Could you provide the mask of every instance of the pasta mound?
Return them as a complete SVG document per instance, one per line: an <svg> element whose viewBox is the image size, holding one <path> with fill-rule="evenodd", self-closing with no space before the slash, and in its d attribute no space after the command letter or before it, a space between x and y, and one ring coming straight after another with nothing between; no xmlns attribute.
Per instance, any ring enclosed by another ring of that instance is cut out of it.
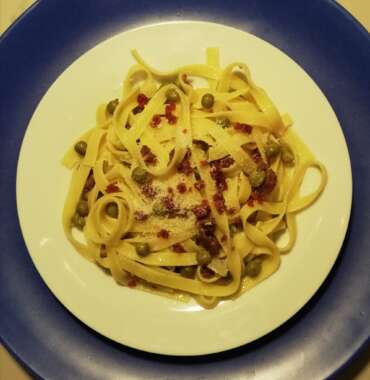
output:
<svg viewBox="0 0 370 380"><path fill-rule="evenodd" d="M270 276L279 268L281 255L290 251L296 240L296 214L313 203L323 191L327 180L326 169L292 130L290 115L281 115L265 91L253 82L247 65L238 61L221 69L218 48L208 48L205 63L185 66L165 74L149 66L135 50L131 52L136 62L124 79L122 97L103 104L97 110L96 126L79 137L63 158L63 165L72 171L72 179L63 212L63 227L68 240L81 255L109 271L119 284L185 300L192 297L204 307L211 308L223 300L237 297ZM320 182L314 191L304 196L299 195L306 170L313 167L319 170ZM277 240L283 232L289 237L284 247L277 246ZM196 86L200 77L208 86ZM82 239L74 232L82 230Z"/></svg>

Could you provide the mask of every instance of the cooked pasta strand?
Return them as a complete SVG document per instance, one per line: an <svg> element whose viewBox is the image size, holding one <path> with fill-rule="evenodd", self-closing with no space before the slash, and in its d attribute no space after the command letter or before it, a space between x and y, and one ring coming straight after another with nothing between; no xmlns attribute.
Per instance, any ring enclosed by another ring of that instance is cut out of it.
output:
<svg viewBox="0 0 370 380"><path fill-rule="evenodd" d="M213 308L222 300L235 298L267 278L279 269L282 254L288 253L294 245L297 233L296 214L314 203L326 187L327 175L325 167L292 130L293 121L288 114L281 115L265 90L256 85L246 64L237 61L221 69L218 48L208 48L206 54L206 63L186 65L169 72L163 72L148 65L135 49L131 52L136 62L124 79L122 98L99 105L96 114L96 127L85 132L66 153L62 161L63 165L73 173L63 212L62 221L66 237L82 256L108 270L119 284L187 301L190 295L204 308ZM303 196L299 193L306 173L312 167L320 173L320 180L315 190ZM207 88L196 87L191 80L198 77L206 80ZM282 233L288 233L288 242L280 248L276 241Z"/></svg>

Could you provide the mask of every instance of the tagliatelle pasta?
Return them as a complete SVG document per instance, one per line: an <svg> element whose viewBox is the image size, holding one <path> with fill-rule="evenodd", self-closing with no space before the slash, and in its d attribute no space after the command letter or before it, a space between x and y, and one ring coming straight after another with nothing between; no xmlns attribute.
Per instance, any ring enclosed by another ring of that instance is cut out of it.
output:
<svg viewBox="0 0 370 380"><path fill-rule="evenodd" d="M265 91L253 82L247 64L237 62L221 69L218 48L208 48L206 63L183 66L165 74L148 65L135 50L132 54L137 63L130 69L123 83L123 96L97 108L96 126L79 137L63 158L63 164L73 173L63 212L63 225L66 236L77 251L89 260L108 270L119 284L185 300L193 296L203 307L215 307L219 301L236 297L267 278L279 268L281 255L290 251L296 239L296 214L313 203L323 191L327 180L326 169L292 130L290 115L281 115ZM304 196L299 192L306 173L309 168L318 169L320 181L315 190ZM288 236L284 246L278 245L278 237L284 233Z"/></svg>

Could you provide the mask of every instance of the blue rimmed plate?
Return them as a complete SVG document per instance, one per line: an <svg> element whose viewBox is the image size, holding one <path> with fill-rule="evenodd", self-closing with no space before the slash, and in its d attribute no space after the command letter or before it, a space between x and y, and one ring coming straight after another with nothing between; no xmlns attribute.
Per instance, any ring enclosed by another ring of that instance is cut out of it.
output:
<svg viewBox="0 0 370 380"><path fill-rule="evenodd" d="M287 2L279 8L273 1L257 5L252 2L236 3L231 11L220 2L185 3L173 2L164 6L143 2L143 6L114 1L89 3L67 2L57 6L42 1L9 31L1 41L1 98L0 113L3 154L1 162L3 207L1 213L3 250L1 254L2 303L1 335L5 344L28 366L44 378L105 378L124 377L177 378L186 377L235 378L245 373L266 379L271 373L275 377L324 377L342 366L369 337L369 329L365 321L369 311L369 285L366 231L369 221L364 214L367 206L365 194L369 184L365 166L368 161L365 154L369 138L365 128L369 120L366 102L369 96L369 80L367 70L369 59L367 34L330 2L313 2L305 6ZM179 359L141 353L113 343L88 329L73 317L60 305L43 284L28 257L17 222L14 185L18 152L28 122L41 98L60 73L83 53L103 40L124 30L155 21L194 19L221 22L252 33L277 46L297 62L314 78L330 101L340 121L350 150L354 177L354 205L350 229L338 264L320 291L302 311L278 330L253 344L226 353L193 359Z"/></svg>

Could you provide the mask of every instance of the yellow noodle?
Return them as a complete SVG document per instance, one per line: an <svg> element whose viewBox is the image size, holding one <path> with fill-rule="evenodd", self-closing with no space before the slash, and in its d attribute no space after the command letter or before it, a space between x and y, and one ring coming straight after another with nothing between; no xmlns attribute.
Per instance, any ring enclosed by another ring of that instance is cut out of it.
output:
<svg viewBox="0 0 370 380"><path fill-rule="evenodd" d="M204 308L213 308L222 300L235 298L267 278L280 268L281 254L287 254L295 244L297 233L296 214L314 203L325 188L328 176L325 167L290 128L293 122L288 114L281 115L267 93L253 82L249 68L242 62L233 63L221 69L218 48L208 48L206 52L206 64L187 65L168 72L163 72L148 65L135 50L131 52L137 63L129 69L122 86L123 93L114 111L107 112L107 100L99 106L96 112L96 127L87 131L74 142L62 160L63 165L73 173L62 216L63 227L67 238L78 252L89 260L108 270L120 285L136 287L157 294L188 301L190 295ZM251 177L261 169L265 174L270 170L276 174L277 183L269 194L261 195L261 187L253 188ZM266 142L273 140L281 148L289 145L294 158L293 162L285 163L281 154L269 158L265 149ZM300 189L308 169L316 169L321 176L315 191L301 196ZM209 206L200 210L209 214L203 218L213 230L213 251L197 222L201 201ZM195 88L186 76L206 79L209 87ZM207 109L202 106L202 96L212 94L214 98L214 105ZM86 143L86 154L77 153L74 148L78 141ZM289 238L282 248L277 242L278 236L285 233ZM174 107L167 98L170 91L178 97ZM144 169L145 184L141 183L137 176L138 169ZM251 153L254 149L259 152L262 161L256 162ZM261 266L255 273L251 272L251 263ZM217 201L221 193L224 200L224 210ZM148 149L155 158L155 162L147 160ZM237 123L246 125L243 130L232 128ZM230 125L221 123L226 117Z"/></svg>

